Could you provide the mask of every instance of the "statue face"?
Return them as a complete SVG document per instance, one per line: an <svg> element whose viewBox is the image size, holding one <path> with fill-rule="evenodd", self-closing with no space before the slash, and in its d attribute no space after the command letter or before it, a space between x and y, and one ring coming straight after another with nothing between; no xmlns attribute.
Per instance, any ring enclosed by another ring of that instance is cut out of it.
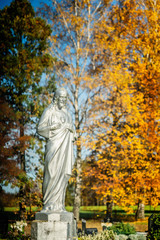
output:
<svg viewBox="0 0 160 240"><path fill-rule="evenodd" d="M65 92L60 92L57 100L57 104L59 109L61 109L65 107L66 105L67 97Z"/></svg>

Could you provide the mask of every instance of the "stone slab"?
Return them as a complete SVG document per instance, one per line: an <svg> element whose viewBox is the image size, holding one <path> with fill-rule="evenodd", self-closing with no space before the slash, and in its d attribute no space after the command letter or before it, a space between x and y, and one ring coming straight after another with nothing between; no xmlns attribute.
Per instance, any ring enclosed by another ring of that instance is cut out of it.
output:
<svg viewBox="0 0 160 240"><path fill-rule="evenodd" d="M74 218L73 213L67 212L59 212L50 213L40 212L35 215L36 220L32 222L31 231L31 239L34 240L73 240L77 239L76 225L76 221Z"/></svg>
<svg viewBox="0 0 160 240"><path fill-rule="evenodd" d="M70 222L74 220L73 213L67 212L56 212L52 213L42 212L37 212L35 215L35 220L48 221L55 221Z"/></svg>
<svg viewBox="0 0 160 240"><path fill-rule="evenodd" d="M38 221L36 220L32 222L31 229L31 240L56 240L60 239L67 240L71 239L68 234L69 234L69 227L67 222L56 222L48 221L50 222Z"/></svg>
<svg viewBox="0 0 160 240"><path fill-rule="evenodd" d="M58 213L49 213L41 212L37 212L35 215L35 220L48 221L60 221L60 214Z"/></svg>
<svg viewBox="0 0 160 240"><path fill-rule="evenodd" d="M74 219L73 213L69 212L61 212L60 215L60 221L68 222L72 222Z"/></svg>

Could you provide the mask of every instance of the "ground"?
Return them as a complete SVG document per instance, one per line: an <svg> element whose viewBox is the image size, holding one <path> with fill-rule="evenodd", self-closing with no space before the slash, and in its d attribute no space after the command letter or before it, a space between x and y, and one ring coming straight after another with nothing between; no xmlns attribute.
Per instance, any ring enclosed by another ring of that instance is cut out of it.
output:
<svg viewBox="0 0 160 240"><path fill-rule="evenodd" d="M134 226L137 232L144 232L148 230L148 220L146 219L144 220L143 220L135 222L131 222L130 225ZM94 220L88 220L86 223L86 227L89 228L97 228L98 230L99 233L100 231L101 233L102 229L101 223L103 223L99 220L100 221ZM80 220L78 223L78 228L82 228L82 223Z"/></svg>
<svg viewBox="0 0 160 240"><path fill-rule="evenodd" d="M136 222L131 222L130 225L134 226L137 232L146 232L148 229L148 220L147 218L144 220L140 220ZM101 220L87 220L86 223L86 227L89 228L97 228L99 233L100 232L102 231ZM31 222L28 222L28 225L25 230L26 230L27 235L30 235L31 229ZM78 228L82 228L82 223L80 220L78 223Z"/></svg>

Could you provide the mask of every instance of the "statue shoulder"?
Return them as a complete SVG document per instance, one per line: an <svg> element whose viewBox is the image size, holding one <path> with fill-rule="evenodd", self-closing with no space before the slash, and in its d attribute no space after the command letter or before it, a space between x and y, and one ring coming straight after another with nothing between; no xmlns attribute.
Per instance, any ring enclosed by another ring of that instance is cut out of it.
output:
<svg viewBox="0 0 160 240"><path fill-rule="evenodd" d="M50 114L51 110L53 112L55 108L56 107L52 104L54 103L52 103L46 107L43 112L43 115L47 115Z"/></svg>
<svg viewBox="0 0 160 240"><path fill-rule="evenodd" d="M50 109L54 108L54 104L52 102L51 105L50 103L46 109L47 110L52 110Z"/></svg>
<svg viewBox="0 0 160 240"><path fill-rule="evenodd" d="M70 111L67 109L66 110L66 114L71 118L72 118L71 115Z"/></svg>

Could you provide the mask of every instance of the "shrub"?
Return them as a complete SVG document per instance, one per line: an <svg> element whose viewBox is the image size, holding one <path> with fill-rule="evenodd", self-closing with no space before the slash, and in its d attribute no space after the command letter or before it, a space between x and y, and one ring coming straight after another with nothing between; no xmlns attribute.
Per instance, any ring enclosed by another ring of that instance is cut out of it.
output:
<svg viewBox="0 0 160 240"><path fill-rule="evenodd" d="M29 240L30 238L31 237L25 236L24 230L27 225L27 223L22 221L18 221L14 223L9 225L9 229L7 239L10 240Z"/></svg>
<svg viewBox="0 0 160 240"><path fill-rule="evenodd" d="M152 221L151 228L150 227L149 232L147 236L147 240L160 240L160 214L153 214L155 215L151 216L151 223Z"/></svg>
<svg viewBox="0 0 160 240"><path fill-rule="evenodd" d="M99 234L93 236L89 235L87 237L87 235L79 237L78 240L115 240L115 236L112 230L108 230L104 231Z"/></svg>
<svg viewBox="0 0 160 240"><path fill-rule="evenodd" d="M122 222L122 223L113 224L112 226L107 229L112 230L114 231L112 232L119 234L117 235L122 234L128 235L132 234L135 234L136 232L135 228L128 223L126 223L126 224Z"/></svg>

